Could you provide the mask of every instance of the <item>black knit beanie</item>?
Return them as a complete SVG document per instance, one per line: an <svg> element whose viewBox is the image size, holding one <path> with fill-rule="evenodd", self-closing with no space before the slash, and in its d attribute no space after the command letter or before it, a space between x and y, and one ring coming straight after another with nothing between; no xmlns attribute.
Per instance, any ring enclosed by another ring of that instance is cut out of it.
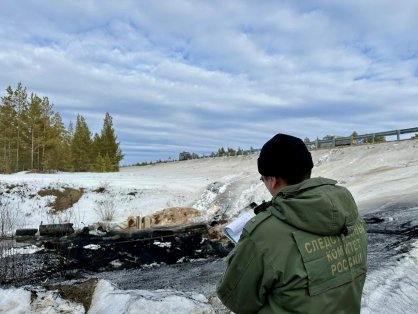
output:
<svg viewBox="0 0 418 314"><path fill-rule="evenodd" d="M306 175L313 167L312 157L305 144L301 139L285 134L277 134L263 145L258 160L258 170L261 175L266 176L274 176L286 178Z"/></svg>

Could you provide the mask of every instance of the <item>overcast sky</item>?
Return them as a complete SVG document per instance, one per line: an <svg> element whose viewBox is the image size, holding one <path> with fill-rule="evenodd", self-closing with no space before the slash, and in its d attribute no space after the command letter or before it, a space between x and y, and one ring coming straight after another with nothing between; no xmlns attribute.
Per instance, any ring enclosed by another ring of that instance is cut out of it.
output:
<svg viewBox="0 0 418 314"><path fill-rule="evenodd" d="M106 111L110 113L125 157L123 164L177 157L181 151L192 151L200 154L215 151L220 147L258 148L276 133L287 133L312 139L329 135L349 135L355 129L359 134L418 126L418 1L369 0L365 1L237 1L232 0L206 1L135 1L101 1L0 0L0 95L4 97L6 86L16 87L19 81L31 92L48 97L67 125L71 119L74 123L78 113L84 116L92 132L100 132Z"/></svg>

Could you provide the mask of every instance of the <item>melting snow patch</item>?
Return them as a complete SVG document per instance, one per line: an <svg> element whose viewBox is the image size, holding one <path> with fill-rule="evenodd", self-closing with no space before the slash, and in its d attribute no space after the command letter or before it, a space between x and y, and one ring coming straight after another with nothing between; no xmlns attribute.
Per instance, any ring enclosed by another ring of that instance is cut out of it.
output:
<svg viewBox="0 0 418 314"><path fill-rule="evenodd" d="M175 262L178 263L182 263L188 260L184 257L181 257L180 259Z"/></svg>
<svg viewBox="0 0 418 314"><path fill-rule="evenodd" d="M200 199L191 207L193 207L200 210L205 210L209 208L213 201L215 201L216 197L224 192L225 192L226 188L227 188L228 184L223 184L219 182L212 182L203 193Z"/></svg>
<svg viewBox="0 0 418 314"><path fill-rule="evenodd" d="M32 245L28 246L15 248L11 248L7 250L3 251L1 257L5 257L10 256L21 254L32 254L38 251L42 250L43 249L34 245Z"/></svg>
<svg viewBox="0 0 418 314"><path fill-rule="evenodd" d="M171 248L171 242L166 242L154 241L153 244L162 248L167 247L167 248Z"/></svg>
<svg viewBox="0 0 418 314"><path fill-rule="evenodd" d="M112 261L111 260L110 265L111 265L116 268L121 267L123 265L120 261L120 260L117 259Z"/></svg>
<svg viewBox="0 0 418 314"><path fill-rule="evenodd" d="M6 290L0 289L0 296L1 294L0 303L0 313L26 313L30 312L30 300L31 296L30 292L23 289L16 289L12 288Z"/></svg>
<svg viewBox="0 0 418 314"><path fill-rule="evenodd" d="M159 264L155 262L154 262L150 264L146 264L142 265L143 268L150 269L156 267L160 266L159 265Z"/></svg>
<svg viewBox="0 0 418 314"><path fill-rule="evenodd" d="M157 290L153 291L137 290L118 290L111 284L104 280L100 280L97 285L93 298L89 313L93 314L98 313L141 313L145 314L188 313L203 314L215 313L208 301L203 295L195 293L169 290Z"/></svg>
<svg viewBox="0 0 418 314"><path fill-rule="evenodd" d="M73 313L71 314L85 313L83 305L62 299L56 292L44 291L37 291L34 293L22 288L17 289L13 288L5 290L0 289L0 313L16 314L33 313ZM35 299L31 300L34 295Z"/></svg>
<svg viewBox="0 0 418 314"><path fill-rule="evenodd" d="M102 247L99 245L94 244L90 244L83 247L83 248L87 249L96 250L100 249Z"/></svg>
<svg viewBox="0 0 418 314"><path fill-rule="evenodd" d="M31 309L30 313L65 313L80 314L85 313L84 306L81 304L73 302L63 299L55 292L51 292L47 291L49 292L44 292L39 294L36 300L31 303Z"/></svg>

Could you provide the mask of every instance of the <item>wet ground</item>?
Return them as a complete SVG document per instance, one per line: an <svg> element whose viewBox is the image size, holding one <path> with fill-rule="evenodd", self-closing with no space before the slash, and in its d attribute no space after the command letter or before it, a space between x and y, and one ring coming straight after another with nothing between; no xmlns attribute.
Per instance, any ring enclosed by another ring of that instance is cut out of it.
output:
<svg viewBox="0 0 418 314"><path fill-rule="evenodd" d="M363 216L367 224L368 240L368 252L369 272L381 267L398 261L403 258L411 249L413 245L418 239L418 203L400 203L398 204L388 204L379 208L370 211Z"/></svg>
<svg viewBox="0 0 418 314"><path fill-rule="evenodd" d="M169 265L155 265L148 268L124 270L94 274L90 274L97 278L108 280L115 284L121 289L170 289L182 291L191 291L203 294L207 297L214 296L216 283L222 274L226 266L226 261L222 258L210 258Z"/></svg>

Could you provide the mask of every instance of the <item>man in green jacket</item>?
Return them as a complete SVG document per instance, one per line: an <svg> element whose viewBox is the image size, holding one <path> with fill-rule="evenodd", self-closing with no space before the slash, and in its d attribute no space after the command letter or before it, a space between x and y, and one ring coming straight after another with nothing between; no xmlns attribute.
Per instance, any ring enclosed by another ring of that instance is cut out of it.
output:
<svg viewBox="0 0 418 314"><path fill-rule="evenodd" d="M357 207L351 194L346 188L336 185L336 181L324 178L310 178L313 166L312 157L302 140L285 134L277 134L263 146L258 159L258 168L262 180L273 197L271 201L256 210L257 215L246 224L240 239L228 258L228 267L217 285L217 293L222 302L235 313L312 313L317 314L360 313L361 299L367 268L367 236L364 222L359 215Z"/></svg>

